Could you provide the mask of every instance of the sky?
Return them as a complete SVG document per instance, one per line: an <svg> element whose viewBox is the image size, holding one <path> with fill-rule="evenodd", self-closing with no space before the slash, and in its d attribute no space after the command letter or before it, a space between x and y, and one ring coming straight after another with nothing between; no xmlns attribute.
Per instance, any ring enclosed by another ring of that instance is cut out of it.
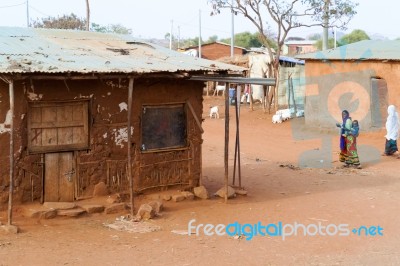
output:
<svg viewBox="0 0 400 266"><path fill-rule="evenodd" d="M135 37L144 39L151 38L161 39L172 30L173 35L182 39L198 37L201 33L202 40L207 40L211 35L220 38L230 38L232 30L232 17L230 12L225 10L216 16L210 16L211 7L206 0L90 0L90 6L91 16L90 21L101 25L120 24L132 30ZM0 0L0 26L8 26L27 27L27 2L29 7L29 19L34 20L50 16L55 17L73 13L82 18L86 17L86 0ZM400 37L400 31L398 27L400 1L389 0L367 1L355 0L360 3L357 9L357 14L349 24L347 33L354 29L362 29L370 35L379 34L389 39ZM235 16L233 26L234 34L248 31L252 33L256 32L255 26L241 16ZM322 33L322 28L304 28L293 32L288 36L295 36L306 37L314 33Z"/></svg>

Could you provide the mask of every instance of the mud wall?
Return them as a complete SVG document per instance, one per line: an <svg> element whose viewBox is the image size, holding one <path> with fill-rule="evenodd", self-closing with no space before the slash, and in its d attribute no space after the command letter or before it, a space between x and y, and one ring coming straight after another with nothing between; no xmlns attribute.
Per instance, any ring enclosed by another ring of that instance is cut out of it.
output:
<svg viewBox="0 0 400 266"><path fill-rule="evenodd" d="M305 96L305 118L307 126L312 126L324 128L332 127L336 121L340 121L341 110L339 102L346 107L346 101L348 104L358 102L358 107L353 110L349 110L353 118L362 122L361 127L366 130L371 128L372 120L372 116L371 111L379 102L371 91L371 78L378 78L386 80L388 93L387 94L388 104L393 104L400 109L400 91L398 88L398 81L400 78L400 63L393 61L327 61L327 62L312 60L308 60L305 65L305 73L306 77L305 82L306 87ZM382 119L386 121L386 114L382 114ZM348 99L352 94L356 98Z"/></svg>
<svg viewBox="0 0 400 266"><path fill-rule="evenodd" d="M38 200L42 198L43 184L43 159L41 154L29 154L27 147L27 123L28 101L44 101L90 99L89 117L90 139L89 150L74 151L74 157L76 170L75 181L75 198L92 196L94 186L100 182L105 182L110 192L125 192L129 187L129 181L127 177L127 124L128 80L124 80L48 80L18 81L14 83L15 98L14 133L15 185L14 199L17 203ZM171 185L196 185L200 177L201 165L201 132L192 115L197 116L201 122L202 106L202 92L204 84L200 82L172 80L168 79L135 79L133 89L132 116L132 140L133 144L132 155L132 167L134 179L134 191L140 191L150 188L166 188ZM143 104L187 103L191 104L194 114L186 106L187 126L187 148L154 152L144 152L140 149L141 133L141 112ZM9 85L2 82L0 86L0 191L0 206L5 206L8 200L9 178L9 128L7 114L9 107Z"/></svg>

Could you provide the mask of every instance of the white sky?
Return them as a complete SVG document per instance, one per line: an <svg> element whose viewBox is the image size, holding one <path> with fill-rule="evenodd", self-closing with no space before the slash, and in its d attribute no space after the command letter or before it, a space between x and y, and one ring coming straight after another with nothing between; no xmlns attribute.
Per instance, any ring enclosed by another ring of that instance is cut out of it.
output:
<svg viewBox="0 0 400 266"><path fill-rule="evenodd" d="M217 16L210 17L211 8L205 0L90 0L91 16L91 22L97 23L101 25L114 24L119 24L132 29L134 37L147 38L164 38L165 34L170 32L172 23L173 27L173 34L182 38L193 38L199 36L199 10L201 10L201 31L202 39L207 40L211 35L216 35L220 38L226 38L231 36L231 14L226 10ZM400 38L400 31L398 27L400 1L389 0L371 1L365 1L360 3L357 9L358 13L349 25L348 33L353 29L362 29L370 35L375 34L380 34L390 39ZM29 0L29 15L31 20L51 16L57 17L66 14L74 13L80 17L84 18L86 14L86 0ZM0 0L0 26L14 26L27 27L27 15L26 0ZM247 31L254 33L256 29L250 22L243 18L236 16L234 26L235 33ZM289 35L305 37L311 34L321 32L319 28L304 28Z"/></svg>

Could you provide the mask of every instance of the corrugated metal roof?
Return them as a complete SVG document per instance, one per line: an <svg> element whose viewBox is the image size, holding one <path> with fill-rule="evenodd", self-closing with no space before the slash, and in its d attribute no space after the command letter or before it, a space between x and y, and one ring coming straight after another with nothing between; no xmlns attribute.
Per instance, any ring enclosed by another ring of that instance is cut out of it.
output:
<svg viewBox="0 0 400 266"><path fill-rule="evenodd" d="M329 49L325 51L298 55L295 57L299 59L312 60L396 60L394 61L400 60L400 41L367 40L346 45L333 49Z"/></svg>
<svg viewBox="0 0 400 266"><path fill-rule="evenodd" d="M281 55L279 58L280 61L288 62L297 64L304 65L305 61L304 60L300 60L292 57L284 56Z"/></svg>
<svg viewBox="0 0 400 266"><path fill-rule="evenodd" d="M178 72L197 72L202 71L223 72L227 71L242 72L244 68L209 60L196 58L156 45L137 40L130 36L81 31L26 28L0 27L0 73L32 73L36 72L45 73L79 73L83 74L100 73L154 73L167 72L171 73Z"/></svg>

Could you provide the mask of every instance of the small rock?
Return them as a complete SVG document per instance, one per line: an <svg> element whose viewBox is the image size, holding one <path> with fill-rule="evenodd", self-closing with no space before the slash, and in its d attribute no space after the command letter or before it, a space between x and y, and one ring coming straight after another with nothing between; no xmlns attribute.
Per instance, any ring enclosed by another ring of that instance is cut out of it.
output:
<svg viewBox="0 0 400 266"><path fill-rule="evenodd" d="M185 198L189 200L193 200L194 198L194 194L192 192L186 191L182 191L181 193Z"/></svg>
<svg viewBox="0 0 400 266"><path fill-rule="evenodd" d="M108 195L109 194L108 189L105 183L104 182L100 182L94 186L93 196L95 197L104 196Z"/></svg>
<svg viewBox="0 0 400 266"><path fill-rule="evenodd" d="M248 192L245 190L241 189L237 189L236 191L235 189L235 193L239 195L247 195Z"/></svg>
<svg viewBox="0 0 400 266"><path fill-rule="evenodd" d="M174 195L172 196L172 200L175 202L179 202L184 200L185 198L185 196L181 194L177 194L179 195Z"/></svg>
<svg viewBox="0 0 400 266"><path fill-rule="evenodd" d="M209 197L209 195L207 189L203 186L198 186L200 187L195 187L194 190L194 194L195 196L200 198L203 199L208 199Z"/></svg>
<svg viewBox="0 0 400 266"><path fill-rule="evenodd" d="M139 209L136 215L135 220L136 221L152 219L155 215L155 211L152 207L151 205L147 204L142 204Z"/></svg>
<svg viewBox="0 0 400 266"><path fill-rule="evenodd" d="M217 196L222 197L220 198L225 198L226 193L226 189L227 188L223 187L222 188L218 190L215 194ZM236 196L235 190L230 186L228 186L228 191L227 196L228 198L232 198Z"/></svg>
<svg viewBox="0 0 400 266"><path fill-rule="evenodd" d="M52 210L44 211L40 214L40 218L43 219L52 219L56 217L57 215L57 210L53 209L50 209Z"/></svg>
<svg viewBox="0 0 400 266"><path fill-rule="evenodd" d="M111 204L120 203L121 201L121 199L118 194L116 194L112 195L108 196L108 197L106 201L107 203Z"/></svg>
<svg viewBox="0 0 400 266"><path fill-rule="evenodd" d="M170 196L172 195L164 195L163 198L163 200L168 201L170 201L172 197Z"/></svg>
<svg viewBox="0 0 400 266"><path fill-rule="evenodd" d="M6 232L9 233L17 234L19 232L19 228L17 226L11 225L1 225L0 228Z"/></svg>
<svg viewBox="0 0 400 266"><path fill-rule="evenodd" d="M104 211L105 207L101 205L97 205L93 204L94 205L85 205L79 206L83 209L87 211L86 212L90 214L93 213L102 213Z"/></svg>
<svg viewBox="0 0 400 266"><path fill-rule="evenodd" d="M75 203L67 202L45 202L43 205L43 207L50 209L62 210L66 210L75 208L76 206L76 204Z"/></svg>
<svg viewBox="0 0 400 266"><path fill-rule="evenodd" d="M86 211L82 209L80 209L76 208L78 209L63 210L59 210L57 211L57 215L61 216L76 217L80 216L81 214L86 213Z"/></svg>
<svg viewBox="0 0 400 266"><path fill-rule="evenodd" d="M157 215L163 210L163 203L160 201L152 201L147 204L150 205L155 212L156 216Z"/></svg>

